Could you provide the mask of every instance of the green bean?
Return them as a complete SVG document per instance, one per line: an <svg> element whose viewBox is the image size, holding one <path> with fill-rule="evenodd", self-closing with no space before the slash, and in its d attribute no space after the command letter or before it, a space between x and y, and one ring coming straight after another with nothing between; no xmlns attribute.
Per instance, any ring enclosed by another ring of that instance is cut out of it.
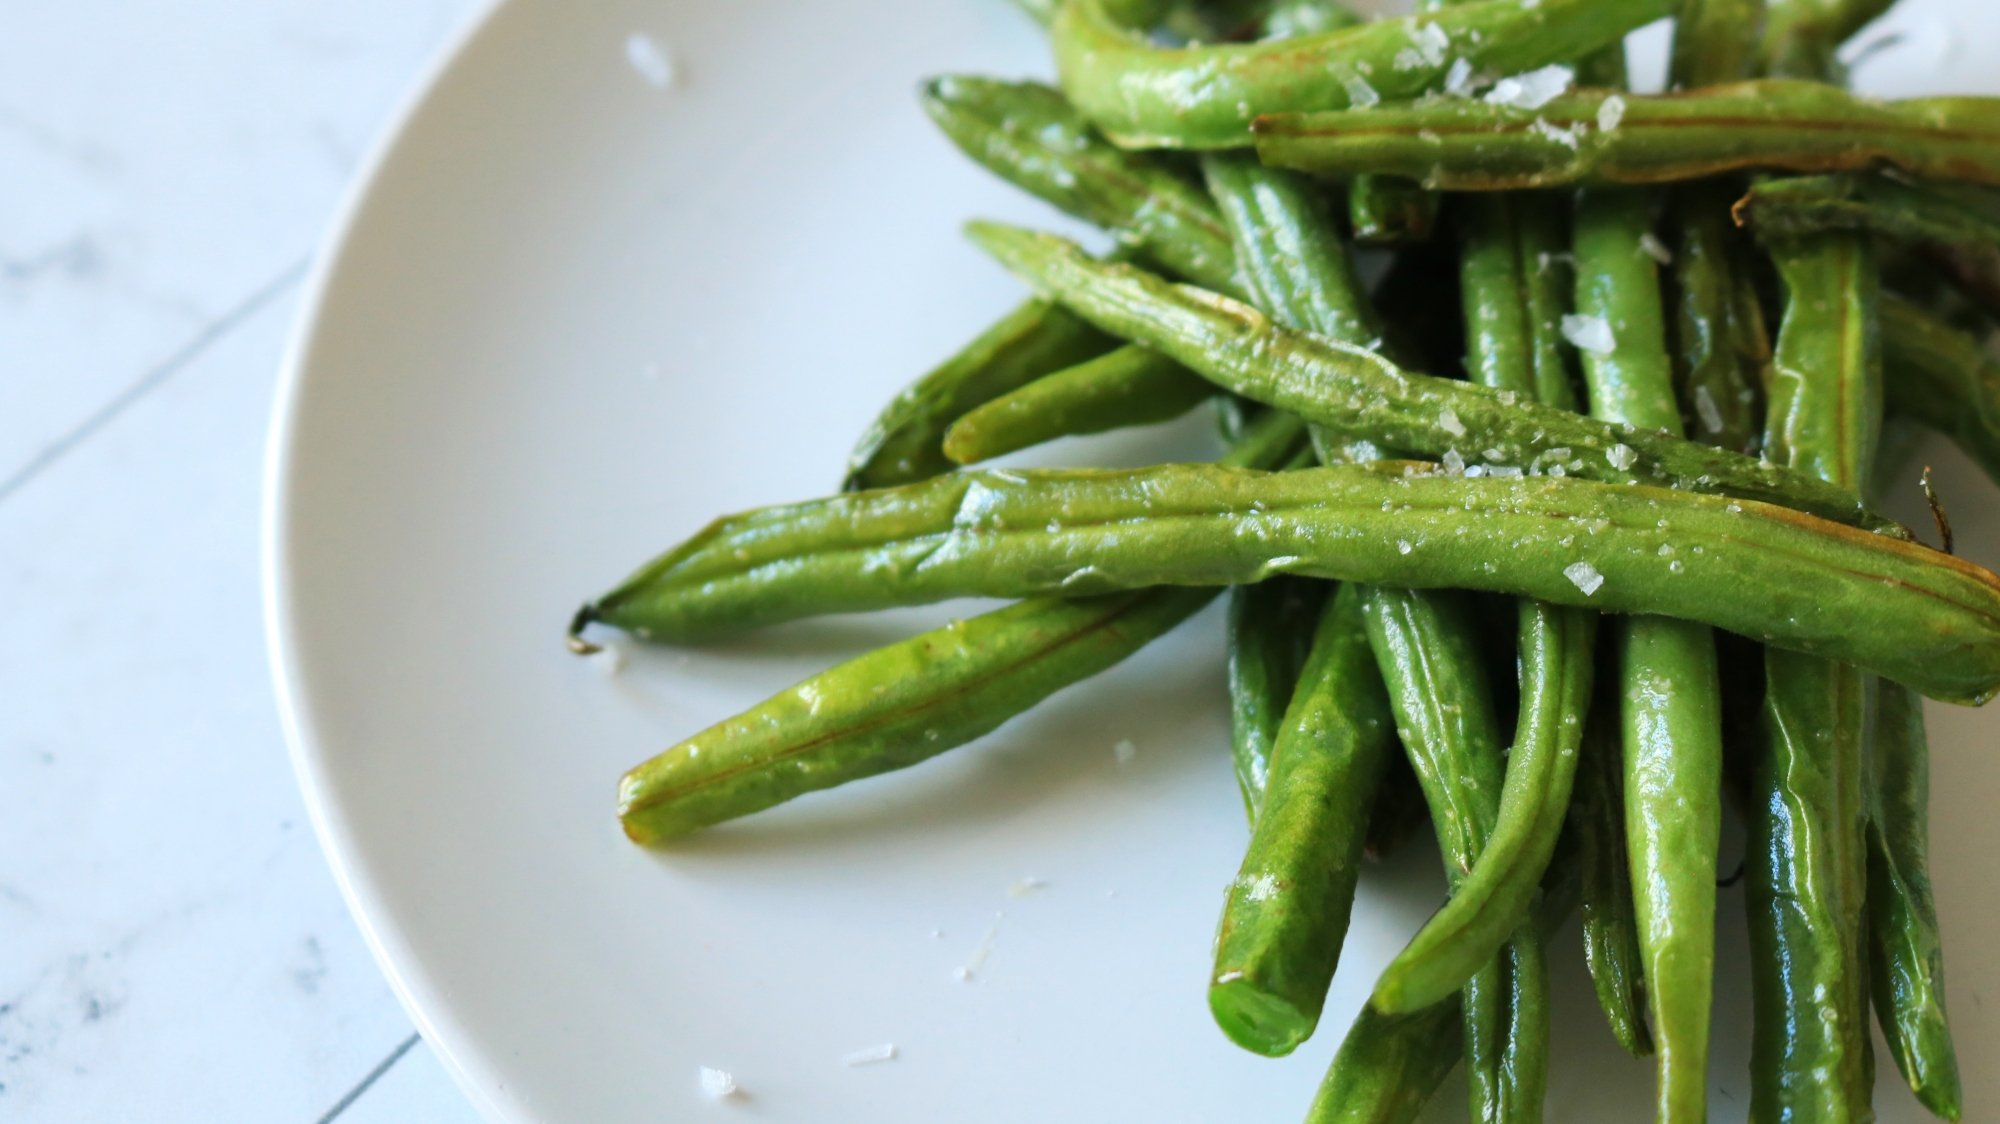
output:
<svg viewBox="0 0 2000 1124"><path fill-rule="evenodd" d="M1779 0L1772 5L1761 45L1764 65L1769 73L1782 76L1844 80L1844 67L1836 57L1842 43L1890 8L1895 0Z"/></svg>
<svg viewBox="0 0 2000 1124"><path fill-rule="evenodd" d="M912 765L977 738L1061 688L1109 668L1181 622L1211 600L1215 590L1162 587L1087 599L1036 598L910 638L832 668L682 742L630 771L620 783L620 816L629 837L643 844L666 840L842 783ZM1299 422L1272 412L1252 424L1223 463L1273 467L1290 461L1304 441Z"/></svg>
<svg viewBox="0 0 2000 1124"><path fill-rule="evenodd" d="M1598 830L1622 808L1628 878L1616 884L1630 898L1638 971L1626 967L1621 909L1606 927L1591 926L1594 977L1620 1043L1636 1054L1644 1043L1646 1023L1628 1008L1641 980L1657 1049L1656 1118L1665 1123L1706 1119L1708 1039L1714 962L1715 871L1719 850L1722 731L1717 700L1721 693L1714 637L1705 626L1657 617L1632 617L1615 627L1616 680L1622 785L1609 779L1616 767L1594 779ZM1654 426L1675 434L1680 430L1656 264L1642 242L1651 230L1650 202L1644 194L1626 189L1583 191L1576 210L1577 313L1605 321L1615 333L1610 352L1582 352L1593 414L1607 420ZM1587 916L1606 916L1604 908L1592 907Z"/></svg>
<svg viewBox="0 0 2000 1124"><path fill-rule="evenodd" d="M1601 721L1592 724L1582 755L1570 816L1570 831L1576 845L1580 867L1584 950L1596 996L1620 1045L1635 1057L1653 1050L1645 1020L1647 998L1634 892L1625 842L1626 831L1617 748L1610 740L1608 727ZM1712 877L1706 867L1699 876Z"/></svg>
<svg viewBox="0 0 2000 1124"><path fill-rule="evenodd" d="M1861 666L1947 701L1978 703L2000 689L2000 575L1921 545L1861 531L1770 505L1639 485L1615 486L1562 478L1467 478L1414 465L1389 463L1265 474L1213 465L1172 465L1133 470L966 471L912 485L775 507L719 520L576 614L575 628L597 621L663 641L684 641L817 614L878 609L965 596L1089 595L1158 584L1239 585L1280 573L1410 587L1479 589L1611 612L1653 613L1709 623L1775 645Z"/></svg>
<svg viewBox="0 0 2000 1124"><path fill-rule="evenodd" d="M1406 1012L1435 1003L1470 979L1520 925L1562 826L1590 684L1590 651L1595 629L1595 615L1524 602L1519 613L1522 704L1491 839L1449 903L1430 920L1379 979L1372 1002L1389 1013ZM1571 409L1575 404L1567 368L1557 346L1562 299L1538 281L1562 242L1546 200L1511 201L1504 207L1483 206L1461 219L1468 232L1463 280L1473 376L1489 387L1536 395L1545 403ZM1516 948L1511 958L1539 964L1539 955ZM1545 1011L1545 994L1526 1006Z"/></svg>
<svg viewBox="0 0 2000 1124"><path fill-rule="evenodd" d="M1989 358L1979 341L1940 317L1901 299L1887 298L1881 302L1881 327L1885 364L1894 376L1885 380L1885 398L1892 413L1914 420L1947 436L1984 469L1990 479L2000 483L2000 364Z"/></svg>
<svg viewBox="0 0 2000 1124"><path fill-rule="evenodd" d="M1953 246L2000 247L2000 213L1974 205L1960 195L1876 176L1832 175L1768 180L1755 185L1732 207L1736 223L1753 228L1760 236L1797 236L1835 230L1864 231L1911 243L1935 243Z"/></svg>
<svg viewBox="0 0 2000 1124"><path fill-rule="evenodd" d="M1234 1042L1271 1057L1290 1053L1315 1028L1345 937L1368 829L1369 809L1395 748L1395 727L1363 626L1360 591L1348 585L1333 595L1320 618L1311 652L1271 756L1269 781L1239 873L1230 888L1217 939L1208 1000L1216 1021Z"/></svg>
<svg viewBox="0 0 2000 1124"><path fill-rule="evenodd" d="M1436 592L1423 597L1405 591L1378 588L1366 591L1363 602L1369 636L1407 755L1425 795L1453 893L1470 873L1492 833L1502 776L1503 747L1469 603L1462 595ZM1513 995L1508 959L1490 957L1464 988L1462 1021L1474 1119L1514 1119L1507 1102L1536 1101L1542 1074L1530 1067L1515 1075L1506 1068Z"/></svg>
<svg viewBox="0 0 2000 1124"><path fill-rule="evenodd" d="M953 466L941 450L941 440L952 422L975 407L1056 370L1062 369L1109 350L1115 342L1067 311L1040 300L1030 300L1009 313L956 354L899 393L865 431L851 456L843 487L850 491L915 482L949 470Z"/></svg>
<svg viewBox="0 0 2000 1124"><path fill-rule="evenodd" d="M1285 578L1231 588L1228 609L1228 684L1231 703L1232 761L1250 822L1254 826L1269 776L1271 756L1308 654L1326 586L1323 582Z"/></svg>
<svg viewBox="0 0 2000 1124"><path fill-rule="evenodd" d="M1614 425L1520 399L1519 395L1406 372L1375 353L1284 328L1253 308L1125 266L1098 264L1065 239L982 222L973 226L973 237L1006 265L1099 326L1156 349L1233 392L1295 413L1307 421L1421 456L1444 456L1468 449L1493 464L1531 469L1560 466L1565 473L1610 481L1643 481L1775 502L1821 516L1906 534L1867 512L1851 491L1743 457L1631 426Z"/></svg>
<svg viewBox="0 0 2000 1124"><path fill-rule="evenodd" d="M1380 106L1366 113L1326 112L1277 114L1255 121L1257 153L1267 163L1322 175L1391 174L1415 178L1440 191L1483 191L1583 184L1655 183L1703 178L1734 170L1767 169L1806 172L1860 171L1890 165L1915 176L2000 185L2000 99L1965 97L1874 102L1814 81L1768 79L1652 97L1582 89L1530 110L1473 101L1432 101Z"/></svg>
<svg viewBox="0 0 2000 1124"><path fill-rule="evenodd" d="M1159 155L1123 151L1101 138L1058 90L1035 82L1012 82L969 76L944 76L927 83L921 101L926 112L959 149L989 171L1067 213L1110 231L1131 253L1202 286L1240 295L1229 239L1206 192Z"/></svg>
<svg viewBox="0 0 2000 1124"><path fill-rule="evenodd" d="M1677 89L1694 88L1741 80L1752 75L1757 45L1766 22L1766 4L1760 0L1682 0L1676 15L1669 70L1670 85Z"/></svg>
<svg viewBox="0 0 2000 1124"><path fill-rule="evenodd" d="M1928 771L1925 727L1920 700L1903 688L1885 684L1880 693L1874 731L1868 839L1868 928L1870 977L1878 1019L1898 1069L1919 1099L1931 1112L1946 1120L1958 1120L1963 1112L1960 1079L1946 1012L1941 941L1928 871Z"/></svg>
<svg viewBox="0 0 2000 1124"><path fill-rule="evenodd" d="M1866 922L1864 741L1873 682L1857 667L1767 648L1761 750L1752 764L1747 897L1753 958L1752 1115L1758 1119L1871 1120L1872 1063L1867 1025L1868 990L1862 936ZM1768 455L1842 483L1861 484L1873 455L1881 395L1875 312L1876 267L1867 242L1853 234L1831 234L1773 247L1773 257L1787 290L1787 305L1775 355L1766 443Z"/></svg>
<svg viewBox="0 0 2000 1124"><path fill-rule="evenodd" d="M1354 240L1365 245L1392 246L1427 240L1434 232L1440 207L1439 197L1415 181L1397 177L1357 176L1349 187L1349 218Z"/></svg>
<svg viewBox="0 0 2000 1124"><path fill-rule="evenodd" d="M1172 420L1217 395L1216 387L1171 360L1147 349L1126 346L1046 376L964 414L946 432L941 445L946 456L956 464L973 464L1064 436L1091 434L1123 427Z"/></svg>
<svg viewBox="0 0 2000 1124"><path fill-rule="evenodd" d="M1264 43L1161 48L1118 21L1106 0L1071 0L1059 13L1050 31L1061 85L1080 111L1117 143L1129 147L1206 149L1249 146L1249 123L1260 115L1294 109L1332 109L1415 96L1441 86L1454 61L1461 58L1474 68L1504 73L1524 71L1583 55L1671 12L1673 0L1544 0L1533 8L1511 0L1483 0L1440 13L1378 21L1343 30Z"/></svg>

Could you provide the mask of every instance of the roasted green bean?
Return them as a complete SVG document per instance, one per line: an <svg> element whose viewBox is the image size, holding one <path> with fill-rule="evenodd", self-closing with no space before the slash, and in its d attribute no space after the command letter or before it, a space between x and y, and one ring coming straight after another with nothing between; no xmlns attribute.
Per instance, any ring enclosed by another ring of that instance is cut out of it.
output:
<svg viewBox="0 0 2000 1124"><path fill-rule="evenodd" d="M1364 630L1359 591L1348 585L1335 594L1321 615L1312 650L1272 751L1268 784L1239 873L1230 888L1218 935L1208 1000L1217 1023L1238 1045L1273 1057L1289 1053L1314 1031L1344 940L1367 836L1370 807L1396 746L1395 726Z"/></svg>
<svg viewBox="0 0 2000 1124"><path fill-rule="evenodd" d="M1578 853L1584 950L1596 997L1619 1044L1636 1057L1653 1049L1645 1019L1647 1001L1642 950L1625 839L1626 831L1617 746L1602 721L1593 725L1583 751L1570 812L1570 831Z"/></svg>
<svg viewBox="0 0 2000 1124"><path fill-rule="evenodd" d="M1530 110L1479 102L1446 100L1384 105L1364 113L1331 112L1287 113L1258 118L1253 129L1259 154L1267 163L1322 175L1389 174L1411 177L1442 191L1484 191L1582 184L1656 183L1704 178L1735 170L1858 171L1890 166L1919 177L2000 185L2000 99L1964 97L1875 102L1814 81L1767 79L1654 96L1582 89Z"/></svg>
<svg viewBox="0 0 2000 1124"><path fill-rule="evenodd" d="M1058 14L1050 30L1061 85L1080 111L1118 144L1141 148L1247 148L1250 122L1263 114L1295 109L1337 109L1408 97L1441 87L1456 60L1476 69L1512 74L1579 57L1671 12L1673 0L1543 0L1532 7L1513 0L1482 0L1437 13L1374 22L1347 29L1262 43L1161 48L1117 19L1108 0L1070 0Z"/></svg>
<svg viewBox="0 0 2000 1124"><path fill-rule="evenodd" d="M1231 588L1228 609L1228 689L1231 702L1232 761L1249 820L1254 827L1268 778L1271 756L1308 655L1326 591L1326 583L1302 579L1282 578Z"/></svg>
<svg viewBox="0 0 2000 1124"><path fill-rule="evenodd" d="M955 464L973 464L1064 436L1080 435L1174 419L1217 395L1217 388L1170 359L1143 348L1126 346L1041 378L964 414L946 431L941 445L946 456Z"/></svg>
<svg viewBox="0 0 2000 1124"><path fill-rule="evenodd" d="M1251 307L1126 266L1099 264L1063 238L980 222L972 227L974 238L1009 267L1101 327L1156 349L1227 389L1296 414L1308 421L1414 454L1473 460L1537 471L1559 467L1569 475L1619 482L1643 481L1774 502L1825 517L1907 534L1867 512L1853 492L1797 473L1637 427L1610 424L1464 383L1406 372L1373 352L1285 329Z"/></svg>

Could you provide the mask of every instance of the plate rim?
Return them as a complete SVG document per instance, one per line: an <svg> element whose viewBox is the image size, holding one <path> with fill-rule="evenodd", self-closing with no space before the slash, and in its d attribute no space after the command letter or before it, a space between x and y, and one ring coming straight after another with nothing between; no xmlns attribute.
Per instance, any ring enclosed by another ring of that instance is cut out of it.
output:
<svg viewBox="0 0 2000 1124"><path fill-rule="evenodd" d="M280 358L261 465L259 573L266 658L292 773L317 841L347 911L399 1005L473 1108L487 1121L529 1121L520 1106L497 1097L482 1060L471 1058L436 1014L431 989L417 979L374 877L359 853L352 822L332 796L323 750L303 701L309 691L300 668L291 576L293 517L294 438L309 361L323 333L327 298L339 280L361 221L417 119L509 5L509 0L476 0L417 73L374 138L331 215L314 255Z"/></svg>

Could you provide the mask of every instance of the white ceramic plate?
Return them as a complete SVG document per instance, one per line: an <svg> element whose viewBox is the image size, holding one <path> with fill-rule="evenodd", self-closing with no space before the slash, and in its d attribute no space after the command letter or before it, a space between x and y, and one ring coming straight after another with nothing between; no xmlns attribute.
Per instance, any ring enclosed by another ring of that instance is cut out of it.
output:
<svg viewBox="0 0 2000 1124"><path fill-rule="evenodd" d="M1225 758L1218 619L1208 614L1114 672L932 765L791 805L663 854L629 846L611 816L614 779L631 763L832 661L965 608L798 626L702 653L634 652L617 678L562 649L569 609L717 513L828 491L853 437L884 398L1017 298L1015 286L957 237L968 215L1047 219L935 138L911 96L919 77L944 70L1041 73L1038 34L1000 0L738 0L734 3L514 0L468 36L380 154L324 261L283 385L273 443L268 571L272 638L302 786L351 904L400 996L469 1094L493 1120L1204 1121L1295 1121L1374 972L1436 901L1435 859L1420 845L1367 884L1323 1033L1288 1061L1255 1059L1222 1041L1202 1003L1209 935L1245 833ZM2000 1032L1981 1004L2000 982L1990 856L2000 852L2000 818L1990 814L1992 720L1938 713L1938 870L1971 1103L2000 1112ZM1572 939L1559 945L1554 1120L1637 1119L1649 1069L1618 1055L1591 1004ZM2000 18L1966 3L1911 6L1918 37L1874 66L1878 85L1979 87L1988 77L1927 20L1956 18L1963 39L1994 42ZM1743 1104L1747 1024L1737 894L1726 897L1715 1067L1719 1118ZM1121 462L1184 455L1204 438L1196 422L1058 453ZM1954 458L1949 484L1975 557L2000 558L1988 492ZM675 75L661 90L627 60L635 32L663 47ZM749 1096L728 1105L704 1101L697 1067L731 1070ZM1885 1115L1917 1118L1884 1063ZM850 1069L845 1054L895 1043L895 1061ZM969 983L953 975L991 946Z"/></svg>

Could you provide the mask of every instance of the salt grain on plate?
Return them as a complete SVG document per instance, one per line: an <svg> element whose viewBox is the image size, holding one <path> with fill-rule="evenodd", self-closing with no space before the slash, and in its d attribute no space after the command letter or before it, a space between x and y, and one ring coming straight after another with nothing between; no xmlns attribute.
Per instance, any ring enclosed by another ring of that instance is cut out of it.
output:
<svg viewBox="0 0 2000 1124"><path fill-rule="evenodd" d="M1600 105L1597 115L1597 125L1601 131L1610 132L1618 128L1626 111L1627 103L1622 97L1614 94L1606 98Z"/></svg>
<svg viewBox="0 0 2000 1124"><path fill-rule="evenodd" d="M1566 567L1563 572L1568 579L1587 596L1592 596L1603 585L1605 578L1592 565L1585 561L1578 561Z"/></svg>
<svg viewBox="0 0 2000 1124"><path fill-rule="evenodd" d="M726 1071L701 1065L699 1069L699 1081L703 1093L712 1100L722 1100L736 1097L740 1094L740 1090L732 1074Z"/></svg>
<svg viewBox="0 0 2000 1124"><path fill-rule="evenodd" d="M883 1043L847 1053L843 1058L843 1064L849 1067L853 1067L890 1061L897 1057L898 1049L894 1043Z"/></svg>
<svg viewBox="0 0 2000 1124"><path fill-rule="evenodd" d="M623 648L615 641L605 641L599 646L599 650L589 656L592 663L605 677L615 677L623 670L625 659Z"/></svg>
<svg viewBox="0 0 2000 1124"><path fill-rule="evenodd" d="M1572 68L1557 64L1502 79L1483 99L1489 104L1531 110L1540 109L1569 89L1574 81L1575 73Z"/></svg>
<svg viewBox="0 0 2000 1124"><path fill-rule="evenodd" d="M1135 743L1128 739L1122 739L1113 745L1113 752L1116 763L1120 765L1126 764L1133 760L1136 755L1137 749Z"/></svg>
<svg viewBox="0 0 2000 1124"><path fill-rule="evenodd" d="M1604 318L1574 314L1565 314L1561 321L1561 332L1565 339L1581 350L1600 355L1608 355L1616 350L1616 340L1610 325Z"/></svg>
<svg viewBox="0 0 2000 1124"><path fill-rule="evenodd" d="M1008 890L1009 897L1022 898L1046 888L1048 884L1045 880L1035 877L1025 877L1016 881Z"/></svg>
<svg viewBox="0 0 2000 1124"><path fill-rule="evenodd" d="M1673 252L1655 235L1650 231L1640 235L1639 246L1641 251L1661 265L1671 265L1673 261Z"/></svg>
<svg viewBox="0 0 2000 1124"><path fill-rule="evenodd" d="M627 60L634 70L650 85L659 90L669 89L674 83L675 69L672 59L665 49L648 35L637 31L628 36L625 44Z"/></svg>

